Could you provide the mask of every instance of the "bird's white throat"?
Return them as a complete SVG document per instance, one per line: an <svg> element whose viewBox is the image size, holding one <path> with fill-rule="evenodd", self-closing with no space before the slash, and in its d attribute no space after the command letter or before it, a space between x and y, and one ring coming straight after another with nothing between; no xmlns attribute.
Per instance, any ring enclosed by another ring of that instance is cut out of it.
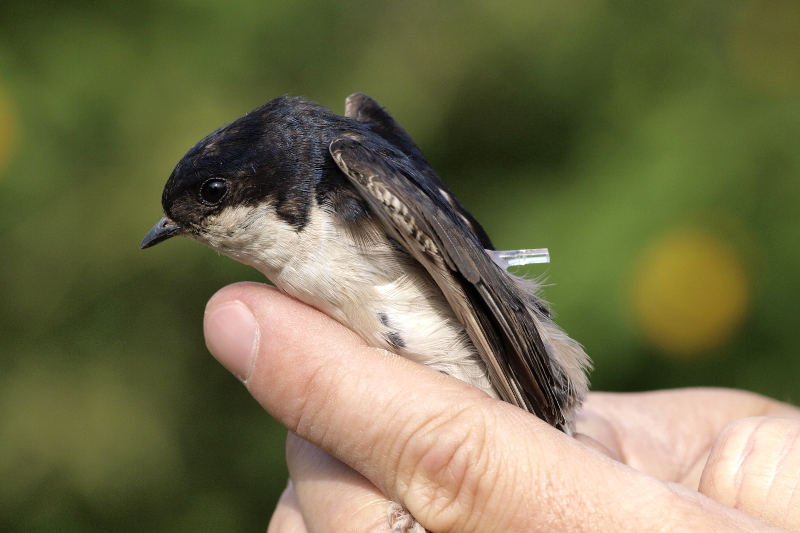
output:
<svg viewBox="0 0 800 533"><path fill-rule="evenodd" d="M309 211L309 219L300 231L279 217L271 205L228 207L205 221L204 231L191 236L225 255L259 270L281 290L322 311L356 332L370 345L388 350L461 379L496 397L480 357L438 287L419 263L392 245L377 218L368 218L356 228L348 227L328 210L314 206Z"/></svg>

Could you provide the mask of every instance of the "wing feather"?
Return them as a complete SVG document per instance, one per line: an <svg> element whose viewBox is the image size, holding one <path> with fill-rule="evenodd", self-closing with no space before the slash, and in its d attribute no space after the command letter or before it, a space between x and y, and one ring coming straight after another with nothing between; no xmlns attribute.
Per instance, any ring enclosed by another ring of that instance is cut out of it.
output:
<svg viewBox="0 0 800 533"><path fill-rule="evenodd" d="M587 387L584 370L588 361L583 351L551 322L545 306L530 288L498 266L484 251L491 244L479 224L449 192L408 136L380 106L367 96L356 94L347 99L347 114L359 121L371 124L384 142L379 142L372 136L348 132L332 141L330 151L335 161L396 239L425 267L440 288L485 363L492 384L501 398L533 413L549 423L569 433L573 409L580 403Z"/></svg>

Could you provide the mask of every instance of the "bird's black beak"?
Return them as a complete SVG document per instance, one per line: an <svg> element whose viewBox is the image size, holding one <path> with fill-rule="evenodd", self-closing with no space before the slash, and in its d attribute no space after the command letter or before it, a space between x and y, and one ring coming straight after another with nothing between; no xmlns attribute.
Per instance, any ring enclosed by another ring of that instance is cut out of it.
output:
<svg viewBox="0 0 800 533"><path fill-rule="evenodd" d="M165 216L158 221L158 222L147 234L141 243L140 248L143 249L150 247L179 234L184 230L183 226L175 223Z"/></svg>

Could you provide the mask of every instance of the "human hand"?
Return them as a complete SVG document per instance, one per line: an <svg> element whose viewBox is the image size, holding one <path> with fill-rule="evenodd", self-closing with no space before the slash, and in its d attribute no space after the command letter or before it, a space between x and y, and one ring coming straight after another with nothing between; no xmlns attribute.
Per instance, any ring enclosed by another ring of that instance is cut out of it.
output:
<svg viewBox="0 0 800 533"><path fill-rule="evenodd" d="M286 453L292 480L271 522L270 532L386 529L385 509L391 499L402 504L430 531L526 531L540 529L587 531L659 531L675 529L730 531L767 531L769 524L800 531L799 496L792 490L800 475L799 410L752 394L720 390L667 391L635 395L591 394L578 421L578 431L590 435L590 447L557 431L520 409L492 399L459 381L366 345L359 337L326 316L264 285L238 284L222 289L208 304L205 322L207 342L212 353L243 381L260 404L290 430ZM769 417L739 421L725 427L729 421L751 416Z"/></svg>

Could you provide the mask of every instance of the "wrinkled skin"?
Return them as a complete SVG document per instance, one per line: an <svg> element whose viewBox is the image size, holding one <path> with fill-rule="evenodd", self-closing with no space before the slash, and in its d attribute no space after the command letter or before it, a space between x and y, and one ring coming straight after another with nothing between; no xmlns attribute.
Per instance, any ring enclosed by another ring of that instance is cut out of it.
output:
<svg viewBox="0 0 800 533"><path fill-rule="evenodd" d="M719 389L691 389L633 394L591 393L578 421L579 437L573 440L520 409L491 398L457 380L367 346L351 332L323 314L268 287L255 284L236 284L223 289L208 303L204 325L209 349L224 365L240 377L256 400L291 431L286 444L291 480L268 526L271 533L326 531L388 531L385 510L390 499L401 503L430 531L713 531L770 531L774 527L800 532L800 428L800 410L747 392Z"/></svg>

